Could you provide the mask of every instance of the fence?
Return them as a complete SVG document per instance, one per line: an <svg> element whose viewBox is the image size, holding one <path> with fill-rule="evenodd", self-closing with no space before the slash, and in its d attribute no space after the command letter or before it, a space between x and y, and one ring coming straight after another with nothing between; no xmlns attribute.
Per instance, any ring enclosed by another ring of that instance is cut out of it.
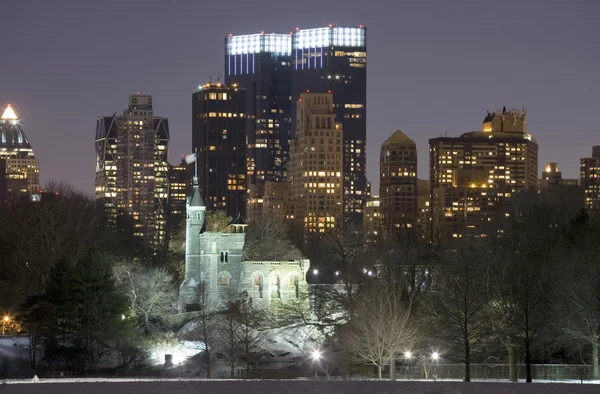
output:
<svg viewBox="0 0 600 394"><path fill-rule="evenodd" d="M588 365L562 364L531 364L532 379L537 380L588 380L592 379L592 367ZM470 372L472 380L509 380L509 368L508 364L471 364ZM429 379L433 379L434 374L439 379L455 379L462 380L464 377L464 364L440 364L429 366ZM409 366L396 366L396 376L400 379L425 379L425 373L422 365L418 364ZM524 363L517 366L518 374L518 379L524 379L526 375L525 367Z"/></svg>

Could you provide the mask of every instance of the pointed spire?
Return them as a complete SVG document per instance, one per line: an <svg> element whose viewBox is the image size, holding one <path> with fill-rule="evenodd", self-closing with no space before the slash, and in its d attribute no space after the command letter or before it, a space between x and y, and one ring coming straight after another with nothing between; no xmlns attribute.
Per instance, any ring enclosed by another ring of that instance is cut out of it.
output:
<svg viewBox="0 0 600 394"><path fill-rule="evenodd" d="M6 120L17 120L18 118L13 109L12 109L10 104L8 104L8 105L1 118L1 119Z"/></svg>

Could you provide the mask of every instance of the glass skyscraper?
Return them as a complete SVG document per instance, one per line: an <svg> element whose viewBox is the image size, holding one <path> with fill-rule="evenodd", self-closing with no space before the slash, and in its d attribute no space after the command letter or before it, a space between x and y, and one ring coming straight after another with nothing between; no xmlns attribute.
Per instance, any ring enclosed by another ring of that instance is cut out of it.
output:
<svg viewBox="0 0 600 394"><path fill-rule="evenodd" d="M292 50L290 34L261 34L228 36L225 40L225 83L229 85L236 84L246 91L246 111L249 120L247 132L247 164L249 185L264 185L266 181L283 182L286 178L286 166L289 155L289 135L291 127L290 107L291 101L291 54Z"/></svg>
<svg viewBox="0 0 600 394"><path fill-rule="evenodd" d="M365 26L353 27L331 26L313 29L296 29L292 39L292 77L291 92L293 100L298 100L301 94L306 92L317 93L332 93L334 98L336 121L341 122L344 133L343 167L344 187L344 214L358 224L362 221L362 211L367 194L366 167L366 69L367 63L366 30ZM292 120L296 123L296 106L291 106Z"/></svg>

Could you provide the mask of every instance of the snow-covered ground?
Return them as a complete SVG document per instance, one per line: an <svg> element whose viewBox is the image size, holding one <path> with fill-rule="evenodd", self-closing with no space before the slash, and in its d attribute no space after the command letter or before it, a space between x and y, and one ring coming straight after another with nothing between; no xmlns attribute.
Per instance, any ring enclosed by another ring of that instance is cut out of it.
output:
<svg viewBox="0 0 600 394"><path fill-rule="evenodd" d="M598 393L598 386L582 384L531 384L483 383L479 382L469 383L443 381L433 382L399 381L395 382L375 381L323 381L301 380L262 381L216 380L155 381L143 380L113 380L104 382L92 381L85 383L80 380L64 379L61 383L51 382L44 384L16 384L9 382L0 384L0 391L7 394L56 394L60 393L79 394L105 393L154 394L174 393L183 394L212 393L251 394L276 392L294 394L317 393L364 393L368 392L382 394L392 393L397 394L420 393L461 393L466 394L483 393L516 393L549 394L568 393L577 394Z"/></svg>

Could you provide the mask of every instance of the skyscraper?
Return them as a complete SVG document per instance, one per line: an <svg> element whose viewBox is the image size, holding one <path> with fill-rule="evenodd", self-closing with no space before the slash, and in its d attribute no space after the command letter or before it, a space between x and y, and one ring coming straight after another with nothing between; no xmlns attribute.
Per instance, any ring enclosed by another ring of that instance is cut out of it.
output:
<svg viewBox="0 0 600 394"><path fill-rule="evenodd" d="M40 193L39 162L35 157L33 150L20 124L20 120L9 104L0 118L0 160L5 160L3 176L6 180L4 185L6 188L4 198L9 199L27 194L31 195Z"/></svg>
<svg viewBox="0 0 600 394"><path fill-rule="evenodd" d="M586 209L597 212L600 210L600 146L594 146L592 152L592 156L587 158L580 158L580 183L584 190L585 196L585 205Z"/></svg>
<svg viewBox="0 0 600 394"><path fill-rule="evenodd" d="M294 32L292 46L292 83L291 94L293 99L297 100L303 92L320 93L332 92L335 98L334 112L337 121L342 123L344 137L343 146L344 200L344 212L359 224L362 220L362 211L366 197L366 72L367 60L366 27L345 27L329 25L329 27L310 29L299 29ZM298 119L296 110L292 105L292 118L295 123Z"/></svg>
<svg viewBox="0 0 600 394"><path fill-rule="evenodd" d="M511 198L512 194L520 190L537 190L538 146L532 135L527 133L526 110L508 110L504 109L492 113L488 113L483 122L481 131L476 131L463 134L459 137L442 137L430 139L430 184L431 192L433 229L441 230L443 222L449 222L451 217L455 215L463 216L476 215L480 216L491 215L488 222L505 217L503 207L506 198ZM461 196L461 189L472 187L475 194L481 203L474 201L464 200L464 189ZM489 235L489 231L502 231L499 225L491 230L477 233ZM469 217L463 217L460 223L469 223ZM455 226L451 236L460 236L461 232L456 232Z"/></svg>
<svg viewBox="0 0 600 394"><path fill-rule="evenodd" d="M188 181L187 173L188 169L184 159L179 165L169 165L168 176L169 180L168 217L168 226L175 227L182 223L185 218L185 214L187 194L186 193Z"/></svg>
<svg viewBox="0 0 600 394"><path fill-rule="evenodd" d="M416 145L402 130L398 130L381 145L380 162L380 187L379 192L381 204L381 211L382 225L386 232L413 231L417 222L417 156Z"/></svg>
<svg viewBox="0 0 600 394"><path fill-rule="evenodd" d="M364 242L368 243L372 243L378 240L381 230L381 223L380 200L379 196L370 196L367 200L363 212L363 234Z"/></svg>
<svg viewBox="0 0 600 394"><path fill-rule="evenodd" d="M240 215L245 218L246 176L246 134L247 126L246 105L246 92L235 84L230 86L219 82L215 83L210 82L202 86L192 96L192 109L193 113L192 126L192 146L197 153L199 186L206 202L207 211L218 209L226 211L229 216L235 218Z"/></svg>
<svg viewBox="0 0 600 394"><path fill-rule="evenodd" d="M132 225L134 236L142 237L149 248L160 249L165 241L165 232L168 196L168 162L169 132L168 119L155 116L152 105L152 96L136 94L129 96L129 107L120 114L115 114L97 119L95 144L96 148L96 197L104 206L108 214L110 224L115 227L124 223Z"/></svg>
<svg viewBox="0 0 600 394"><path fill-rule="evenodd" d="M290 181L292 185L292 198L304 203L304 228L310 233L321 233L338 225L343 213L342 200L343 196L342 181L342 158L343 136L342 123L336 121L336 116L334 112L334 96L329 93L322 94L310 93L303 93L297 103L297 111L299 115L294 139L290 140Z"/></svg>
<svg viewBox="0 0 600 394"><path fill-rule="evenodd" d="M236 84L246 91L246 112L250 120L247 135L248 182L252 185L264 185L266 181L283 182L286 177L286 166L289 154L289 136L291 125L291 34L261 34L228 36L225 40L225 83L229 85Z"/></svg>

